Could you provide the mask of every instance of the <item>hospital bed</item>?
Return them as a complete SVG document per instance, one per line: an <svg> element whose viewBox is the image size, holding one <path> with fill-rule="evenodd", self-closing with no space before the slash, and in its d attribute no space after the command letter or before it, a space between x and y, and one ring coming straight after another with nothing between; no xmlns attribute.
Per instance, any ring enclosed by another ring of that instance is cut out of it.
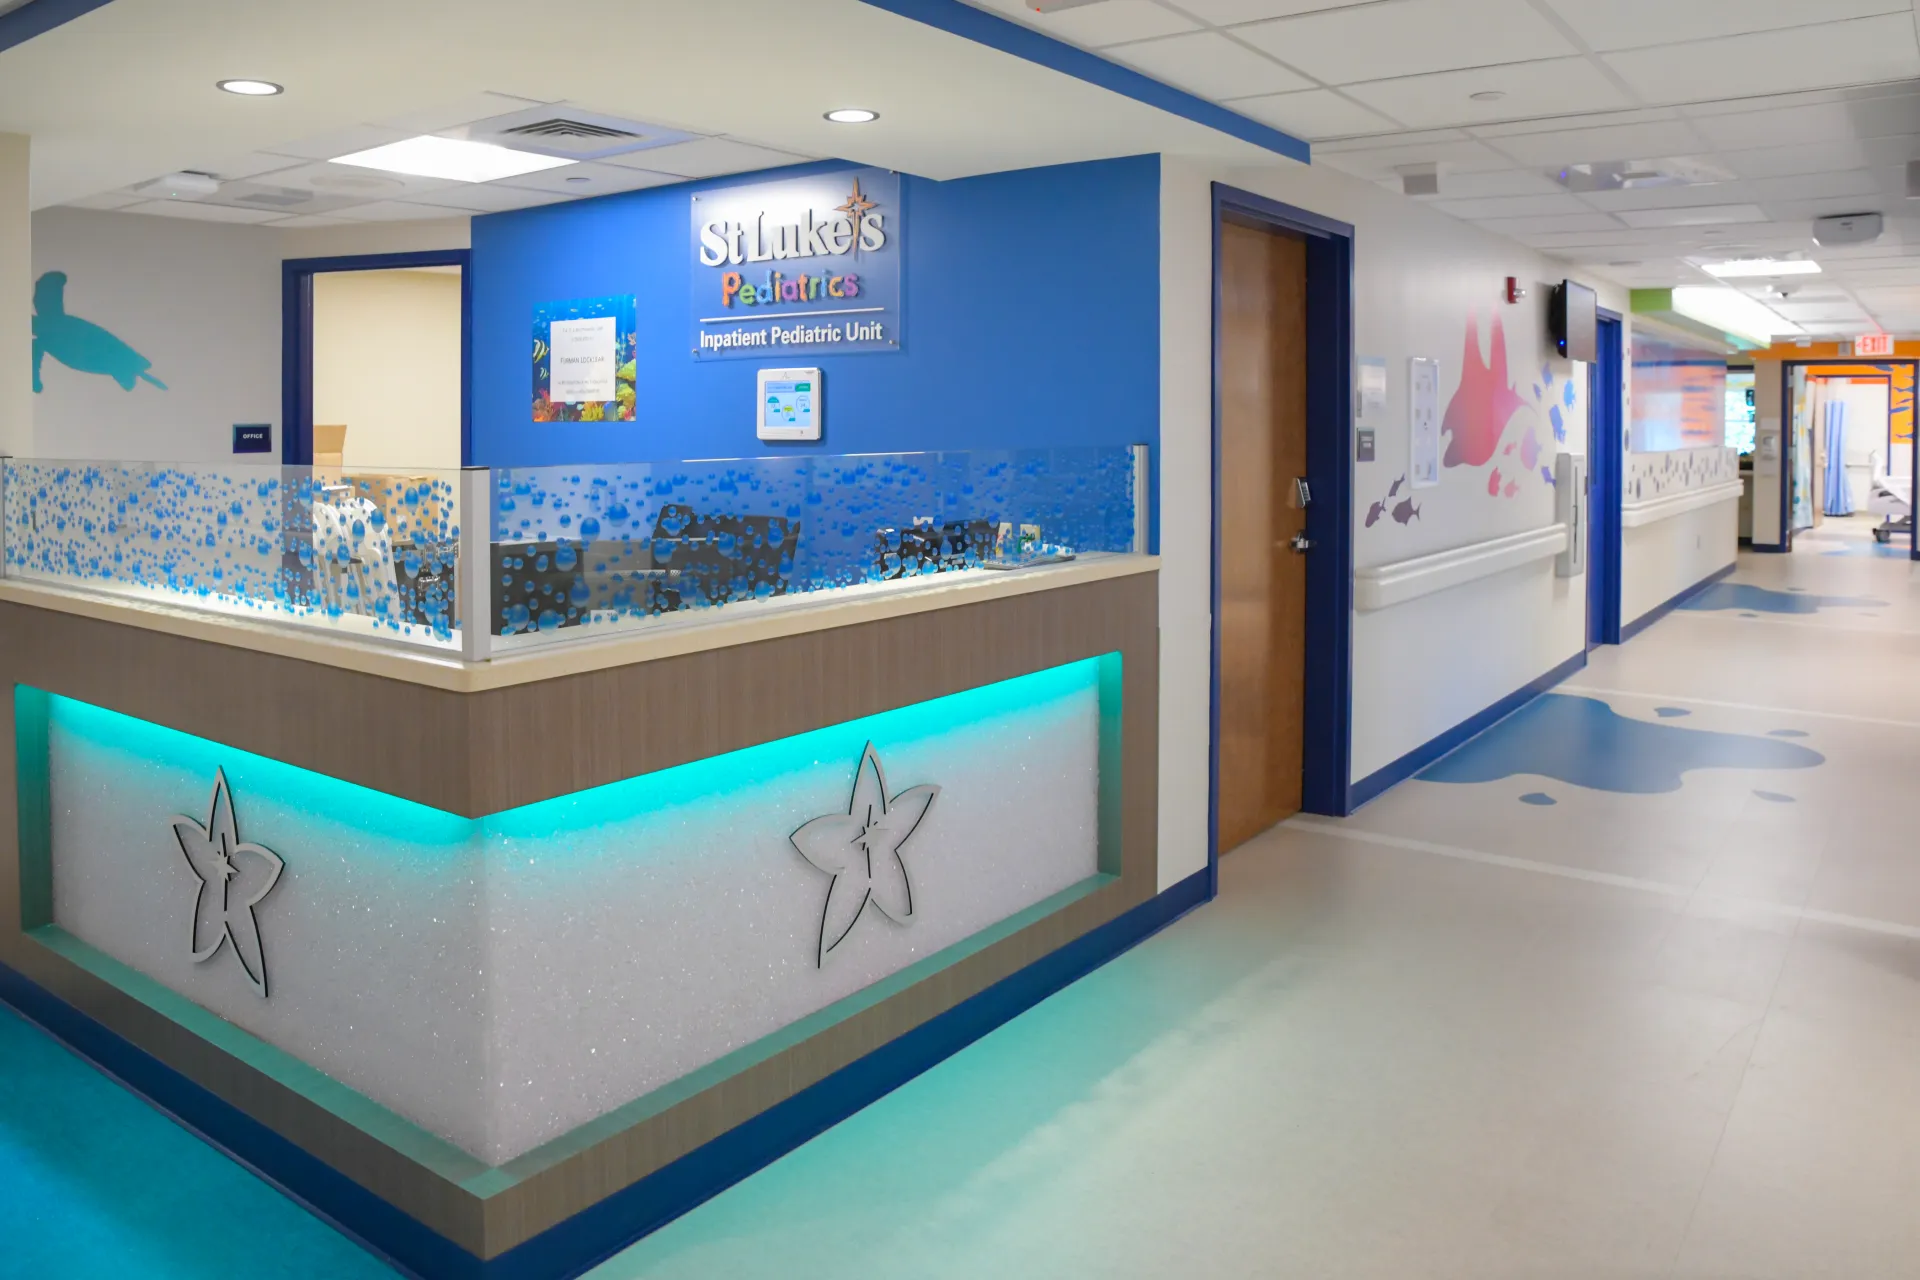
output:
<svg viewBox="0 0 1920 1280"><path fill-rule="evenodd" d="M1872 530L1876 542L1886 544L1894 534L1903 534L1912 539L1913 529L1911 479L1907 477L1894 478L1886 469L1879 453L1871 454L1872 468L1871 492L1868 505L1869 514L1881 517L1881 523Z"/></svg>

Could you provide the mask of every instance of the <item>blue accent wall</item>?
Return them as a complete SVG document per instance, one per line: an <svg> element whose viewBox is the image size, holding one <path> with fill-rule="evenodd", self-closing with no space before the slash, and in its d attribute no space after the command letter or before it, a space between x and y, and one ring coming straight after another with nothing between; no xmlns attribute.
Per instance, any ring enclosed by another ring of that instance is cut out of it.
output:
<svg viewBox="0 0 1920 1280"><path fill-rule="evenodd" d="M909 176L904 179L904 339L900 353L696 361L687 336L692 250L689 197L701 191L767 179L767 173L679 185L473 219L472 228L472 464L501 466L758 456L813 449L828 453L1146 443L1157 448L1159 413L1159 157L1141 156L935 182ZM631 423L532 423L529 327L534 307L556 299L637 294L638 421ZM817 363L823 370L826 398L824 439L817 444L763 444L754 437L755 371L765 365ZM855 168L832 161L806 169Z"/></svg>

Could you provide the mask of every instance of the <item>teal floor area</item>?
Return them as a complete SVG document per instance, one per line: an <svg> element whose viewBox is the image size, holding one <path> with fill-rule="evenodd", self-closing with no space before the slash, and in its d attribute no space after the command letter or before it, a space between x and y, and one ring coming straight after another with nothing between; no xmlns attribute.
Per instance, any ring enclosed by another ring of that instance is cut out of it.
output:
<svg viewBox="0 0 1920 1280"><path fill-rule="evenodd" d="M219 1276L261 1280L349 1280L396 1275L391 1269L266 1183L105 1076L9 1008L0 1004L0 1227L0 1276L80 1280L197 1280Z"/></svg>

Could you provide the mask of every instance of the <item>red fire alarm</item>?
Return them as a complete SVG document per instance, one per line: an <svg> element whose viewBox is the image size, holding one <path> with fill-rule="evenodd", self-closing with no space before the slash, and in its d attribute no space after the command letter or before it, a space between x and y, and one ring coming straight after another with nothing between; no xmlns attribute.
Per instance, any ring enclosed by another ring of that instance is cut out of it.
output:
<svg viewBox="0 0 1920 1280"><path fill-rule="evenodd" d="M1506 277L1505 290L1506 301L1510 304L1517 303L1527 296L1526 290L1521 287L1517 277Z"/></svg>

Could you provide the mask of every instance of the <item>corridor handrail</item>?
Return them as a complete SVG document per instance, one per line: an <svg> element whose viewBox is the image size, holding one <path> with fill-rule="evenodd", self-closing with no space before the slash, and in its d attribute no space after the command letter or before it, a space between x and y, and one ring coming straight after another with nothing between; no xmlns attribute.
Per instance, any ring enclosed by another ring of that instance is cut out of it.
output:
<svg viewBox="0 0 1920 1280"><path fill-rule="evenodd" d="M1622 528L1639 527L1741 497L1745 484L1738 479L1701 489L1689 490L1622 506Z"/></svg>
<svg viewBox="0 0 1920 1280"><path fill-rule="evenodd" d="M1383 609L1559 554L1568 546L1568 531L1559 523L1423 556L1355 570L1354 579L1354 607L1358 612Z"/></svg>

